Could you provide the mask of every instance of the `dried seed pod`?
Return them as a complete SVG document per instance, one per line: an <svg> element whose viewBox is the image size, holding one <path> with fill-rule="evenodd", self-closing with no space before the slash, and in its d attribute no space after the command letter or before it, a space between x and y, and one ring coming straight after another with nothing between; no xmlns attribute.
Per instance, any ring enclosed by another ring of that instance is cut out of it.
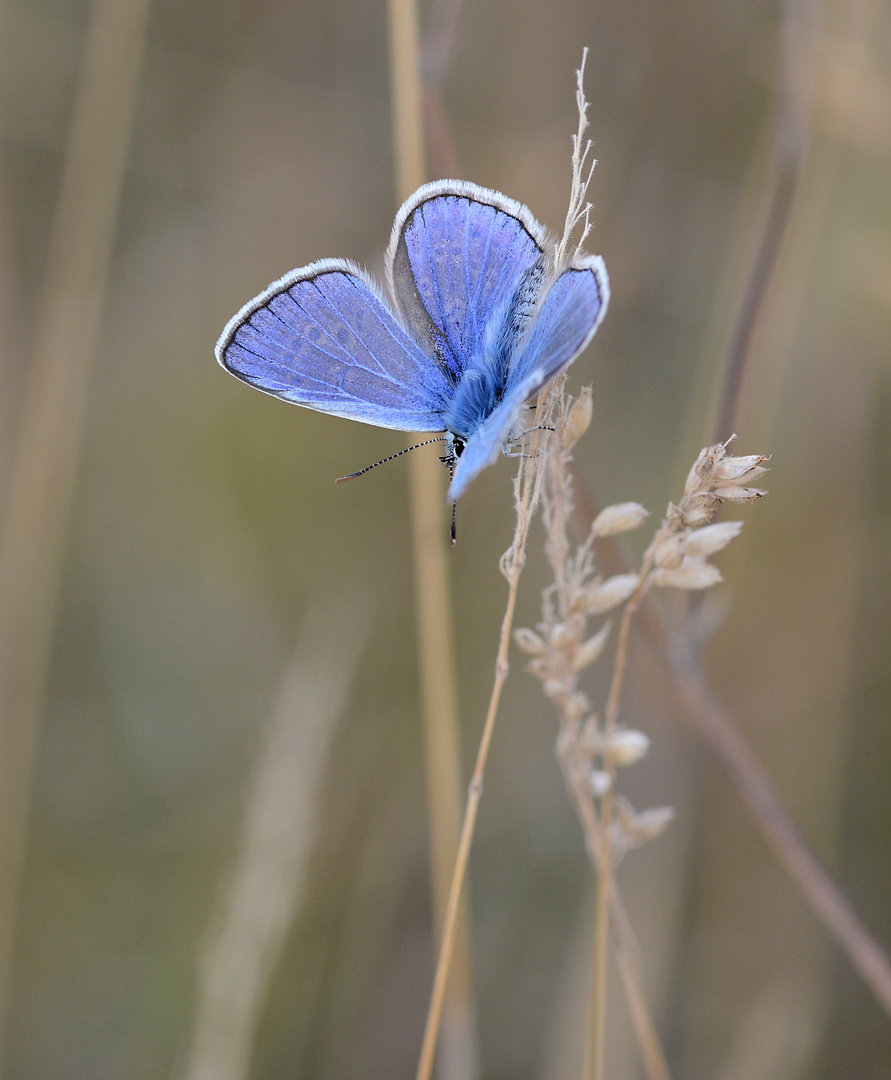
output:
<svg viewBox="0 0 891 1080"><path fill-rule="evenodd" d="M595 798L602 798L610 789L612 785L612 779L609 773L605 771L593 769L589 773L588 780L591 791Z"/></svg>
<svg viewBox="0 0 891 1080"><path fill-rule="evenodd" d="M564 450L570 450L587 430L591 422L593 411L591 387L584 387L581 391L578 398L574 401L569 411L566 422L561 431L561 444Z"/></svg>
<svg viewBox="0 0 891 1080"><path fill-rule="evenodd" d="M622 796L617 796L615 802L615 812L611 830L611 840L616 854L620 856L658 837L675 816L675 810L670 807L659 807L640 812L635 811L632 805Z"/></svg>
<svg viewBox="0 0 891 1080"><path fill-rule="evenodd" d="M552 663L550 658L546 655L533 658L527 665L526 669L537 678L544 680L551 677L552 673Z"/></svg>
<svg viewBox="0 0 891 1080"><path fill-rule="evenodd" d="M543 638L529 628L519 628L514 631L514 639L519 648L523 651L533 656L540 656L546 651L547 645Z"/></svg>
<svg viewBox="0 0 891 1080"><path fill-rule="evenodd" d="M572 661L572 671L577 672L588 666L600 657L607 642L611 627L611 623L606 623L597 633L579 645L575 650Z"/></svg>
<svg viewBox="0 0 891 1080"><path fill-rule="evenodd" d="M725 486L714 490L712 494L715 498L725 502L736 503L745 503L752 502L764 496L766 492L759 489L731 486Z"/></svg>
<svg viewBox="0 0 891 1080"><path fill-rule="evenodd" d="M596 537L606 537L632 530L640 526L649 515L649 511L638 502L626 502L605 507L597 516L592 526L592 534Z"/></svg>
<svg viewBox="0 0 891 1080"><path fill-rule="evenodd" d="M585 693L578 691L569 696L566 702L563 710L567 719L577 724L590 709L590 701Z"/></svg>
<svg viewBox="0 0 891 1080"><path fill-rule="evenodd" d="M688 533L684 531L670 535L658 545L654 553L655 564L660 567L673 568L680 566L685 553Z"/></svg>
<svg viewBox="0 0 891 1080"><path fill-rule="evenodd" d="M648 842L656 838L661 834L676 815L674 807L662 806L635 813L634 823L630 833L638 845Z"/></svg>
<svg viewBox="0 0 891 1080"><path fill-rule="evenodd" d="M548 697L552 699L558 698L569 692L565 680L558 677L549 677L544 680L542 685L543 693Z"/></svg>
<svg viewBox="0 0 891 1080"><path fill-rule="evenodd" d="M691 557L707 557L721 550L740 534L744 523L740 521L727 521L705 526L689 534L686 546L686 553Z"/></svg>
<svg viewBox="0 0 891 1080"><path fill-rule="evenodd" d="M717 463L724 454L724 447L718 444L701 450L695 463L691 468L685 483L685 495L689 496L707 486L711 480Z"/></svg>
<svg viewBox="0 0 891 1080"><path fill-rule="evenodd" d="M692 507L683 511L679 511L679 515L683 524L688 527L694 528L706 524L710 521L710 511L714 508L712 499L709 503L703 502L701 505Z"/></svg>
<svg viewBox="0 0 891 1080"><path fill-rule="evenodd" d="M664 568L658 568L652 572L652 580L657 586L665 588L676 588L690 590L699 590L707 588L722 581L722 576L718 568L700 559L685 558L680 566L674 569Z"/></svg>
<svg viewBox="0 0 891 1080"><path fill-rule="evenodd" d="M585 611L590 615L602 614L622 604L633 594L639 583L639 578L637 574L630 573L613 576L605 581L595 581L584 592L583 606Z"/></svg>
<svg viewBox="0 0 891 1080"><path fill-rule="evenodd" d="M620 766L627 767L639 761L648 751L650 744L650 740L646 734L638 730L621 728L612 732L606 739L606 751L615 763Z"/></svg>
<svg viewBox="0 0 891 1080"><path fill-rule="evenodd" d="M727 456L718 462L713 473L713 482L718 483L731 483L741 485L750 482L768 471L760 464L769 459L763 455L748 455L735 457Z"/></svg>
<svg viewBox="0 0 891 1080"><path fill-rule="evenodd" d="M549 636L549 644L552 649L561 650L575 641L579 635L579 627L573 623L558 623L552 630Z"/></svg>

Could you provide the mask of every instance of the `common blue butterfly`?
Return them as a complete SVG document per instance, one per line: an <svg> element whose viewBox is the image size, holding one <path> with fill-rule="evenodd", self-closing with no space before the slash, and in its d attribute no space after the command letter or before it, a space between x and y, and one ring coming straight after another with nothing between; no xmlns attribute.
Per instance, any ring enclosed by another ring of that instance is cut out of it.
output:
<svg viewBox="0 0 891 1080"><path fill-rule="evenodd" d="M348 260L326 259L289 272L244 306L227 324L216 346L217 361L236 377L269 394L309 408L382 427L406 431L445 432L445 461L452 475L448 498L455 501L479 472L494 461L514 429L523 405L587 346L605 314L609 295L607 271L600 257L575 254L559 261L557 246L525 206L497 192L463 181L439 181L422 186L398 211L385 257L388 298L367 273Z"/></svg>

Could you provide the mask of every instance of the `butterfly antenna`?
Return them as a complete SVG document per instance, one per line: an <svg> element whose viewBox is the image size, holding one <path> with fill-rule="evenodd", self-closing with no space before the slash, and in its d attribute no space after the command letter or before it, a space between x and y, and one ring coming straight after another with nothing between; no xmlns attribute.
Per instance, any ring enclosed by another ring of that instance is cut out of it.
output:
<svg viewBox="0 0 891 1080"><path fill-rule="evenodd" d="M334 483L341 483L358 477L366 473L372 469L419 448L433 443L445 441L445 436L441 436L433 439L430 439L410 447L404 449L358 471L336 479Z"/></svg>

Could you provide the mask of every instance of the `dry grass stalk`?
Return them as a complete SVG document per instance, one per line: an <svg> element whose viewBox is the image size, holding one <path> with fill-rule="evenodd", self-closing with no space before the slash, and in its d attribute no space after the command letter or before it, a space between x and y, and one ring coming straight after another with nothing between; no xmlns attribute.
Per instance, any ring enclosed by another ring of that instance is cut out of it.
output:
<svg viewBox="0 0 891 1080"><path fill-rule="evenodd" d="M494 682L468 795L458 852L450 890L443 932L417 1073L417 1080L429 1080L432 1072L446 986L455 938L455 928L483 785L483 777L502 691L509 671L508 654L519 582L525 562L528 533L540 500L544 459L540 451L548 428L554 425L554 404L562 397L562 377L539 395L536 416L538 424L530 436L530 454L521 456L518 472L514 482L514 495L517 518L512 542L500 559L500 570L508 581L509 593L498 645Z"/></svg>
<svg viewBox="0 0 891 1080"><path fill-rule="evenodd" d="M425 750L433 912L437 941L442 939L452 871L458 851L463 793L454 640L443 468L434 456L417 452L409 456L411 507L419 671ZM425 159L418 15L416 0L389 0L390 58L397 200L399 204L428 179ZM457 914L455 960L446 989L440 1074L444 1080L472 1080L476 1073L475 1011L472 984L468 905L464 896ZM418 440L412 433L409 446Z"/></svg>
<svg viewBox="0 0 891 1080"><path fill-rule="evenodd" d="M649 514L639 503L624 503L606 508L595 518L586 541L573 550L567 534L573 507L570 467L573 447L591 421L591 391L585 388L576 400L561 398L554 404L557 432L546 457L542 503L547 555L555 580L543 593L542 620L536 630L522 629L515 634L518 645L533 657L528 668L542 682L544 693L555 703L560 719L557 753L597 871L595 942L586 1075L602 1078L607 959L615 866L628 851L658 836L672 818L672 810L663 807L638 812L616 792L616 769L634 764L646 753L650 742L643 733L618 725L632 617L652 586L699 591L721 581L720 572L708 560L740 533L741 522L709 523L721 504L751 502L764 493L748 486L765 473L763 456L730 457L725 443L703 449L690 471L681 500L670 508L643 557L640 572L618 574L604 580L597 574L593 556L594 540L639 528ZM622 609L608 697L601 714L578 685L581 673L604 653L612 629L608 620L591 635L588 621L618 608ZM638 1036L651 1078L667 1076L663 1055L651 1046L654 1028L641 1011L639 985L632 968L622 965Z"/></svg>
<svg viewBox="0 0 891 1080"><path fill-rule="evenodd" d="M432 1073L456 933L467 867L483 785L483 776L501 695L509 671L508 656L518 587L525 561L529 529L540 500L545 458L542 451L546 437L554 428L565 379L562 374L538 395L535 427L530 428L527 453L519 453L520 464L514 484L516 522L512 543L500 560L500 570L509 583L508 598L498 645L494 682L468 795L445 917L442 937L417 1073L417 1080L429 1080ZM588 52L585 48L577 78L578 130L573 137L572 180L569 204L563 236L552 252L553 264L557 272L579 253L590 229L589 216L591 205L585 198L595 163L590 156L592 142L582 140L587 126L587 103L583 89L584 70ZM578 225L582 226L582 236L571 249L572 236Z"/></svg>

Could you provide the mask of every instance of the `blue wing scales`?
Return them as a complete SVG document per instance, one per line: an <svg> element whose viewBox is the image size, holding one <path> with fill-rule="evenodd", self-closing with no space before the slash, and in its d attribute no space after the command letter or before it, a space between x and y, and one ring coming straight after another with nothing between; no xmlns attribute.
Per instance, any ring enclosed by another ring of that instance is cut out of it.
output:
<svg viewBox="0 0 891 1080"><path fill-rule="evenodd" d="M605 313L609 296L609 286L604 264L599 257L588 257L560 275L544 297L528 332L510 366L504 392L500 401L467 441L457 465L449 491L449 498L457 499L476 475L495 460L508 437L524 404L577 356L591 340Z"/></svg>
<svg viewBox="0 0 891 1080"><path fill-rule="evenodd" d="M464 441L449 494L454 499L497 456L525 403L587 346L605 313L609 292L607 274L599 257L578 258L550 284L548 266L554 250L543 228L525 207L496 192L458 181L444 181L424 186L405 203L397 215L385 261L394 308L382 297L372 279L348 260L324 260L291 272L246 305L227 325L216 347L218 361L240 379L286 401L393 430L451 431Z"/></svg>
<svg viewBox="0 0 891 1080"><path fill-rule="evenodd" d="M436 362L407 334L364 273L344 260L325 260L289 273L249 303L229 322L217 345L217 358L224 367L243 381L284 400L342 417L393 429L425 431L444 430L443 409L452 388Z"/></svg>
<svg viewBox="0 0 891 1080"><path fill-rule="evenodd" d="M546 233L525 207L495 192L465 182L449 181L425 185L406 202L397 215L387 255L388 276L400 314L421 343L429 340L452 381L458 381L467 367L483 350L489 325L500 322L530 267L541 258Z"/></svg>

